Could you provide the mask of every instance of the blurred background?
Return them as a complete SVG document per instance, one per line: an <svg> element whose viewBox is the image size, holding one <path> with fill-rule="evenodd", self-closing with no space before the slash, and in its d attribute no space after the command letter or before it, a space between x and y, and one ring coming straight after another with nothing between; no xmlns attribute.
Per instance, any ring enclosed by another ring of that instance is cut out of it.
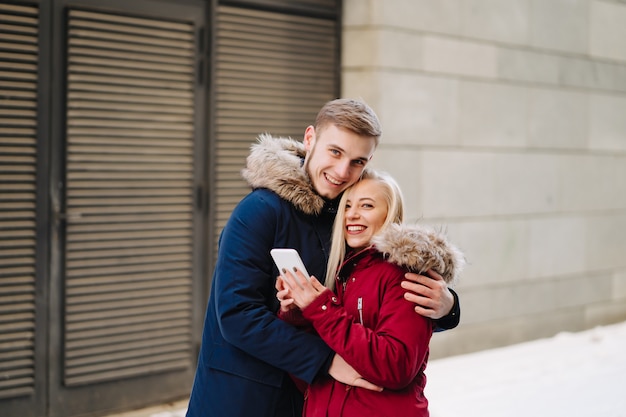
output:
<svg viewBox="0 0 626 417"><path fill-rule="evenodd" d="M385 132L372 164L392 173L400 182L407 198L410 220L441 227L466 254L469 264L456 288L462 304L461 326L433 337L430 356L436 359L626 321L626 3L620 0L35 0L0 0L0 407L3 417L98 415L186 398L191 388L218 235L234 206L249 191L239 174L251 144L264 132L300 139L322 104L335 97L363 98L377 111Z"/></svg>

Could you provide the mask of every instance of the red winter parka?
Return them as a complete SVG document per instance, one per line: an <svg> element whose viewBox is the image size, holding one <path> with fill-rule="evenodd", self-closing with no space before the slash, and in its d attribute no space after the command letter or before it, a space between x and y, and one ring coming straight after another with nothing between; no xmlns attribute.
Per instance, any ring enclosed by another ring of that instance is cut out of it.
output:
<svg viewBox="0 0 626 417"><path fill-rule="evenodd" d="M413 304L404 299L405 291L400 285L407 270L417 271L434 267L450 282L459 272L464 262L461 253L438 234L422 228L392 225L385 235L378 237L376 246L349 255L339 269L335 293L327 289L312 303L302 311L302 315L329 346L367 380L385 388L381 393L342 384L329 377L319 378L310 385L305 396L304 417L350 417L385 416L428 417L428 402L424 395L426 380L425 372L429 351L429 343L433 330L433 322L415 313ZM283 318L297 322L298 313L281 313Z"/></svg>

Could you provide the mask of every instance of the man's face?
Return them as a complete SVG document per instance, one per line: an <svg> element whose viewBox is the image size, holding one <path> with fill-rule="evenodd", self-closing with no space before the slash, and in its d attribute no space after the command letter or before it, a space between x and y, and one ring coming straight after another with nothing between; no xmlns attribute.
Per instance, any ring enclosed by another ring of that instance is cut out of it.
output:
<svg viewBox="0 0 626 417"><path fill-rule="evenodd" d="M311 125L306 129L304 143L307 153L305 165L315 190L322 196L329 199L333 199L340 195L343 191L358 180L365 166L372 156L376 146L374 138L360 136L353 132L330 124L317 133Z"/></svg>

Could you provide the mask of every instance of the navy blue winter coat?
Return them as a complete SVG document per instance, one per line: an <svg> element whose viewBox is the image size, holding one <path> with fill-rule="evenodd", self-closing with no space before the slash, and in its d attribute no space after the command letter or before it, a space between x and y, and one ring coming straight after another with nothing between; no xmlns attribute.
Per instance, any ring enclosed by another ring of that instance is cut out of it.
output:
<svg viewBox="0 0 626 417"><path fill-rule="evenodd" d="M231 417L300 417L302 410L302 396L289 377L290 373L309 383L321 372L325 374L334 353L320 338L295 328L276 317L279 304L275 295L275 279L279 274L268 252L275 247L296 248L301 255L309 273L324 280L334 212L331 205L316 194L291 182L291 188L281 194L262 188L254 190L238 204L221 234L196 374L187 413L188 417L226 416ZM249 161L266 179L279 179L279 174L266 166ZM286 162L282 161L276 167L301 165L301 159L290 151L288 156L297 158ZM273 158L274 150L270 150L268 155ZM306 193L305 203L299 202Z"/></svg>

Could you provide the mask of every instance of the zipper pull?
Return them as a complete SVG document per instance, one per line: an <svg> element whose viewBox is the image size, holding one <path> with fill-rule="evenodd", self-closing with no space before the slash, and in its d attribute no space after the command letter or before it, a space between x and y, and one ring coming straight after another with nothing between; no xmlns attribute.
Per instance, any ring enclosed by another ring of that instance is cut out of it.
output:
<svg viewBox="0 0 626 417"><path fill-rule="evenodd" d="M363 306L362 297L359 297L357 303L357 308L359 312L360 323L363 325Z"/></svg>

